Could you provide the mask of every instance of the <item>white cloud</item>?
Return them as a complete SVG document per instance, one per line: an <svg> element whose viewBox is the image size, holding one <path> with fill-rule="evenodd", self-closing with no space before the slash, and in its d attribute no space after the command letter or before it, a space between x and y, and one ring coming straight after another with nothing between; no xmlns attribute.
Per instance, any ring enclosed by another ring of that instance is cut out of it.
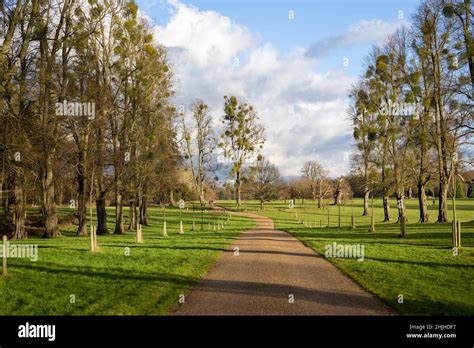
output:
<svg viewBox="0 0 474 348"><path fill-rule="evenodd" d="M175 12L169 24L164 28L157 27L156 34L159 41L166 46L184 48L184 53L187 59L198 67L202 68L214 65L221 65L227 63L251 46L252 42L252 36L246 29L232 22L229 18L212 11L200 11L196 8L174 1L172 2Z"/></svg>
<svg viewBox="0 0 474 348"><path fill-rule="evenodd" d="M347 171L349 165L343 161L344 152L349 151L351 128L346 116L348 90L354 81L344 70L317 73L318 60L305 54L306 50L300 48L287 55L282 55L269 43L261 43L257 35L218 13L211 11L203 11L172 0L174 12L167 26L155 27L156 40L170 48L177 82L177 103L189 105L196 98L202 99L209 104L217 125L222 116L223 96L231 94L243 98L255 106L261 120L267 128L267 142L263 151L280 169L283 175L299 175L303 163L308 160L319 160L330 170L332 175L341 175ZM363 32L368 27L361 24L349 30L353 33Z"/></svg>

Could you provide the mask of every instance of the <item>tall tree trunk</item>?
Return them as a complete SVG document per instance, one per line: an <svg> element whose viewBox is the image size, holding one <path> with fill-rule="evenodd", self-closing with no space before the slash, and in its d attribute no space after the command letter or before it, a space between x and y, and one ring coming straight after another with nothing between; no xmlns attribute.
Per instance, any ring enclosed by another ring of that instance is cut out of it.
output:
<svg viewBox="0 0 474 348"><path fill-rule="evenodd" d="M403 227L407 220L406 218L405 199L404 191L403 189L397 192L398 212L398 223L404 224L402 225L400 237L405 237L405 228Z"/></svg>
<svg viewBox="0 0 474 348"><path fill-rule="evenodd" d="M322 190L322 183L323 182L319 181L318 186L318 208L323 208L324 204Z"/></svg>
<svg viewBox="0 0 474 348"><path fill-rule="evenodd" d="M98 235L104 235L108 234L107 223L106 201L106 195L104 191L100 191L102 192L99 192L98 197L96 200L97 220L98 223L97 232Z"/></svg>
<svg viewBox="0 0 474 348"><path fill-rule="evenodd" d="M340 190L339 187L336 191L334 205L338 205L342 204L342 190Z"/></svg>
<svg viewBox="0 0 474 348"><path fill-rule="evenodd" d="M240 170L239 168L236 172L236 180L235 184L236 190L236 198L237 206L240 207L241 207L241 175Z"/></svg>
<svg viewBox="0 0 474 348"><path fill-rule="evenodd" d="M114 234L123 234L124 232L123 217L123 194L119 191L117 189L116 193L116 197L115 218L115 223Z"/></svg>
<svg viewBox="0 0 474 348"><path fill-rule="evenodd" d="M199 185L199 196L198 194L199 201L201 206L204 206L206 202L205 201L204 184L204 183L202 180Z"/></svg>
<svg viewBox="0 0 474 348"><path fill-rule="evenodd" d="M321 208L319 209L323 208L324 205L323 198L320 194L320 196L318 196L318 208Z"/></svg>
<svg viewBox="0 0 474 348"><path fill-rule="evenodd" d="M115 196L116 200L115 205L116 203L115 210L115 223L114 234L124 234L123 215L123 201L122 184L120 178L119 178L117 173L116 172L115 179Z"/></svg>
<svg viewBox="0 0 474 348"><path fill-rule="evenodd" d="M425 139L422 139L420 146L419 163L419 167L417 188L418 192L417 191L419 206L420 223L425 223L429 222L429 214L427 204L426 185L429 181L431 175L427 174L426 166L427 150L428 146ZM423 136L427 138L427 133L426 128L425 121L429 116L429 109L425 106L424 112L420 120L420 126ZM424 79L425 88L426 90L426 82Z"/></svg>
<svg viewBox="0 0 474 348"><path fill-rule="evenodd" d="M43 236L45 238L56 237L61 235L58 226L58 219L55 201L55 197L53 169L53 155L48 152L45 156L44 170L42 179L43 199L43 204L45 215L45 232Z"/></svg>
<svg viewBox="0 0 474 348"><path fill-rule="evenodd" d="M9 207L10 205L8 192L9 190L9 185L8 180L5 180L1 188L5 193L3 196L2 206L3 208L4 214L7 215L10 213L10 209Z"/></svg>
<svg viewBox="0 0 474 348"><path fill-rule="evenodd" d="M206 202L205 197L205 195L204 194L200 194L199 197L199 201L201 206L204 206Z"/></svg>
<svg viewBox="0 0 474 348"><path fill-rule="evenodd" d="M429 215L427 205L427 200L425 183L423 181L419 181L417 186L418 188L419 214L420 212L420 223L425 223L429 222Z"/></svg>
<svg viewBox="0 0 474 348"><path fill-rule="evenodd" d="M384 222L390 222L391 218L390 203L390 198L388 195L384 195L383 198L384 219Z"/></svg>
<svg viewBox="0 0 474 348"><path fill-rule="evenodd" d="M112 131L112 140L114 159L114 164L115 168L114 173L115 206L115 221L114 234L124 234L125 230L124 229L123 215L124 205L123 183L122 182L121 176L123 168L123 158L124 154L121 153L121 147L124 141L123 136L119 136L117 128L118 128L116 120L117 114L116 111L111 114L110 126Z"/></svg>
<svg viewBox="0 0 474 348"><path fill-rule="evenodd" d="M81 154L79 160L79 164L77 170L78 195L78 223L77 236L87 236L87 202L86 185L85 160L83 152L81 150Z"/></svg>
<svg viewBox="0 0 474 348"><path fill-rule="evenodd" d="M174 206L172 207L176 206L176 203L174 197L174 189L171 189L170 192L170 202L171 206Z"/></svg>
<svg viewBox="0 0 474 348"><path fill-rule="evenodd" d="M387 179L387 175L386 164L388 160L387 155L388 157L388 148L389 144L385 128L385 134L384 139L383 146L382 165L381 163L382 169L381 173L382 175L382 180L383 200L384 218L384 222L390 222L391 218L390 203L390 193L389 184Z"/></svg>
<svg viewBox="0 0 474 348"><path fill-rule="evenodd" d="M99 235L104 235L108 234L107 222L106 201L106 195L107 191L104 189L103 176L102 169L98 174L96 181L96 201L97 223L97 229L96 233ZM100 158L100 163L102 163L102 158Z"/></svg>
<svg viewBox="0 0 474 348"><path fill-rule="evenodd" d="M38 32L39 50L38 73L39 71L38 86L39 100L38 105L41 124L40 135L43 154L42 173L41 181L43 194L43 206L45 217L45 229L44 238L55 237L61 235L58 227L58 219L55 200L54 175L53 162L56 150L56 142L58 138L58 124L51 114L52 95L56 92L54 89L54 83L52 77L57 53L60 47L60 40L57 39L62 28L64 21L65 10L68 4L64 3L55 31L57 36L52 43L51 52L49 52L48 24L40 15L38 25L45 26Z"/></svg>
<svg viewBox="0 0 474 348"><path fill-rule="evenodd" d="M438 222L440 223L449 221L448 220L447 212L448 210L448 205L447 207L448 199L448 194L449 184L443 181L440 181L439 188L439 195L438 216Z"/></svg>
<svg viewBox="0 0 474 348"><path fill-rule="evenodd" d="M405 219L404 221L406 221L406 216L405 201L405 195L403 190L397 192L398 213L398 222L402 221L402 219ZM401 205L399 204L401 201Z"/></svg>
<svg viewBox="0 0 474 348"><path fill-rule="evenodd" d="M140 215L140 224L146 226L148 226L149 225L148 220L147 210L148 206L148 197L145 195L143 195L139 211Z"/></svg>
<svg viewBox="0 0 474 348"><path fill-rule="evenodd" d="M465 14L463 30L466 52L468 52L467 56L469 69L470 72L471 82L473 89L473 93L472 97L474 100L474 57L472 53L472 29L471 10L472 12L471 5L471 0L464 0L464 12Z"/></svg>
<svg viewBox="0 0 474 348"><path fill-rule="evenodd" d="M136 200L134 196L131 200L130 198L129 211L129 225L128 230L136 230L137 226L137 217Z"/></svg>
<svg viewBox="0 0 474 348"><path fill-rule="evenodd" d="M28 235L25 229L26 215L26 207L24 191L24 178L19 175L19 173L15 173L14 190L15 203L14 220L15 230L12 239L17 240L27 239Z"/></svg>
<svg viewBox="0 0 474 348"><path fill-rule="evenodd" d="M447 222L447 194L449 183L449 179L447 173L446 134L442 95L441 69L440 65L441 65L437 44L436 31L432 33L435 53L431 52L431 58L433 66L434 99L435 109L435 124L436 136L435 136L438 160L439 188L439 196L438 219L439 223Z"/></svg>
<svg viewBox="0 0 474 348"><path fill-rule="evenodd" d="M102 125L98 125L97 132L96 149L96 153L95 160L97 164L97 175L95 180L96 202L96 208L98 224L96 233L99 235L104 235L108 234L107 222L106 203L106 198L107 190L104 184L104 175L105 165L104 154L105 150L103 130Z"/></svg>
<svg viewBox="0 0 474 348"><path fill-rule="evenodd" d="M367 187L364 191L364 202L363 212L362 216L368 216L369 214L369 198L370 192Z"/></svg>

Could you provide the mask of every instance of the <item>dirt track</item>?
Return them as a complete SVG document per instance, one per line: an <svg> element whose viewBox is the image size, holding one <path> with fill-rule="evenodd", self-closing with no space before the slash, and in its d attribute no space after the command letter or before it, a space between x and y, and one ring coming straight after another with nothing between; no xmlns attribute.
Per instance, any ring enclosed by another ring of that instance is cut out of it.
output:
<svg viewBox="0 0 474 348"><path fill-rule="evenodd" d="M275 229L272 219L246 213L245 216L254 218L257 222L257 228L242 233L206 276L192 290L186 297L185 303L175 308L172 315L390 315L394 313L377 298L363 289L325 259L287 233ZM235 255L236 246L239 250L239 256ZM290 303L291 298L294 298L294 303Z"/></svg>

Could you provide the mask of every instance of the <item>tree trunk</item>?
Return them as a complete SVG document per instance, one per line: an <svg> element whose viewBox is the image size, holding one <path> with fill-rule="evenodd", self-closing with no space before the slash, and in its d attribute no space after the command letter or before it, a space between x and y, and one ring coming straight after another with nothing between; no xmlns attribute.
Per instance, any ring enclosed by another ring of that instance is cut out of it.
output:
<svg viewBox="0 0 474 348"><path fill-rule="evenodd" d="M397 192L398 213L398 221L401 225L401 230L400 237L405 237L405 224L407 220L406 217L405 203L404 190Z"/></svg>
<svg viewBox="0 0 474 348"><path fill-rule="evenodd" d="M100 235L104 235L108 234L107 223L107 216L106 207L105 192L100 192L98 197L96 200L97 219L98 221L97 234Z"/></svg>
<svg viewBox="0 0 474 348"><path fill-rule="evenodd" d="M397 192L397 196L398 212L398 221L396 222L400 222L403 220L401 219L406 219L405 200L405 196L403 191L399 191L401 192ZM401 201L401 206L400 204Z"/></svg>
<svg viewBox="0 0 474 348"><path fill-rule="evenodd" d="M119 175L116 171L115 176L115 201L116 199L115 206L115 223L114 234L124 234L123 215L123 201L122 182L120 178L119 179Z"/></svg>
<svg viewBox="0 0 474 348"><path fill-rule="evenodd" d="M364 198L364 205L363 212L362 216L368 216L369 214L369 199L370 191L366 190L365 189Z"/></svg>
<svg viewBox="0 0 474 348"><path fill-rule="evenodd" d="M140 224L144 226L148 226L149 225L148 220L147 210L148 204L148 197L145 195L144 195L141 201L140 210L139 208L140 218Z"/></svg>
<svg viewBox="0 0 474 348"><path fill-rule="evenodd" d="M324 203L323 200L322 196L319 196L318 199L318 207L319 209L323 208Z"/></svg>
<svg viewBox="0 0 474 348"><path fill-rule="evenodd" d="M131 200L130 198L129 211L129 225L128 230L136 230L137 226L137 218L136 201L134 197Z"/></svg>
<svg viewBox="0 0 474 348"><path fill-rule="evenodd" d="M384 222L388 222L391 220L390 203L390 199L388 195L384 195L383 200L384 218Z"/></svg>
<svg viewBox="0 0 474 348"><path fill-rule="evenodd" d="M338 189L336 192L335 198L334 205L341 205L342 203L342 191Z"/></svg>
<svg viewBox="0 0 474 348"><path fill-rule="evenodd" d="M172 207L176 206L176 203L174 197L174 191L172 188L170 191L170 202L171 206L174 206Z"/></svg>
<svg viewBox="0 0 474 348"><path fill-rule="evenodd" d="M439 223L443 223L448 221L447 213L448 207L447 208L448 196L448 184L443 181L440 181L439 188L439 196L438 217L438 221Z"/></svg>
<svg viewBox="0 0 474 348"><path fill-rule="evenodd" d="M464 0L464 12L465 14L463 31L465 44L466 52L472 52L472 24L471 15L472 11L471 6L471 0ZM474 57L471 53L467 55L469 69L470 73L472 87L473 87L472 91L473 93L472 98L474 98Z"/></svg>
<svg viewBox="0 0 474 348"><path fill-rule="evenodd" d="M26 207L24 193L24 185L23 178L20 178L18 174L15 175L14 190L15 203L14 220L15 230L12 239L17 240L27 239L28 235L25 229L26 213Z"/></svg>
<svg viewBox="0 0 474 348"><path fill-rule="evenodd" d="M123 195L121 191L119 189L117 183L116 188L116 197L115 218L115 223L114 234L123 234L124 232L123 217Z"/></svg>
<svg viewBox="0 0 474 348"><path fill-rule="evenodd" d="M205 197L204 193L201 193L199 196L199 201L201 206L204 206L206 202L205 201Z"/></svg>
<svg viewBox="0 0 474 348"><path fill-rule="evenodd" d="M78 184L78 225L77 236L87 236L87 206L86 199L87 201L86 192L86 181L85 168L82 156L80 156L80 163L78 166L77 182Z"/></svg>
<svg viewBox="0 0 474 348"><path fill-rule="evenodd" d="M442 89L441 60L438 52L430 54L433 66L434 99L435 109L435 138L438 161L439 187L439 196L438 219L439 223L447 222L447 193L449 184L449 180L447 168L446 137L446 127L444 117L444 108L441 89ZM434 36L433 40L435 45L435 49L437 52L436 31L434 31Z"/></svg>
<svg viewBox="0 0 474 348"><path fill-rule="evenodd" d="M427 205L427 200L425 184L423 182L419 182L418 185L418 198L419 202L420 218L420 223L425 223L429 222L429 215Z"/></svg>
<svg viewBox="0 0 474 348"><path fill-rule="evenodd" d="M10 210L9 205L10 205L8 192L7 192L9 189L8 180L5 180L4 184L2 185L1 190L5 191L3 198L2 205L4 213L7 216L10 212Z"/></svg>
<svg viewBox="0 0 474 348"><path fill-rule="evenodd" d="M322 183L323 182L319 181L318 186L318 208L323 208L324 204L322 190Z"/></svg>
<svg viewBox="0 0 474 348"><path fill-rule="evenodd" d="M58 227L58 219L55 201L54 187L53 172L53 163L52 154L45 154L46 157L44 165L45 165L44 170L42 181L43 197L43 204L45 215L45 232L42 238L47 238L60 236L61 234Z"/></svg>
<svg viewBox="0 0 474 348"><path fill-rule="evenodd" d="M236 190L236 197L237 207L241 207L241 175L240 170L237 170L236 175L236 184L235 182Z"/></svg>

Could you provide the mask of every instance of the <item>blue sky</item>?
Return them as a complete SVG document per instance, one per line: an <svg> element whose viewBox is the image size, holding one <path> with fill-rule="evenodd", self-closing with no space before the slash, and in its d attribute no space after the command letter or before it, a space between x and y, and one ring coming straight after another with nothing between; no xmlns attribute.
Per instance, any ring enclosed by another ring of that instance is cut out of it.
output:
<svg viewBox="0 0 474 348"><path fill-rule="evenodd" d="M399 11L403 11L403 17L407 19L415 10L418 2L414 0L272 0L186 0L181 2L198 8L204 11L215 11L230 18L235 22L246 27L251 31L260 35L263 40L270 42L281 53L287 53L296 47L309 47L312 43L339 35L343 35L349 26L363 20L379 19L388 22L399 21ZM362 44L352 47L349 51L337 50L330 56L321 68L323 69L340 65L347 56L353 64L349 64L349 71L353 74L359 74L362 68L361 64L372 44ZM171 16L169 4L165 1L138 0L139 5L156 24L165 25L169 21ZM294 11L294 19L290 21L288 17L290 10Z"/></svg>
<svg viewBox="0 0 474 348"><path fill-rule="evenodd" d="M415 10L418 2L414 0L295 0L291 1L279 0L138 0L141 12L152 20L155 26L155 39L170 48L170 57L175 72L178 104L189 105L194 97L204 99L213 111L217 125L221 112L222 95L234 94L255 105L263 122L267 128L267 143L263 154L279 166L284 175L297 175L306 160L318 160L335 176L348 172L348 154L352 149L351 126L347 120L348 92L355 80L362 72L364 59L373 45L382 43L386 37L404 23ZM293 11L295 18L289 19L289 11Z"/></svg>

